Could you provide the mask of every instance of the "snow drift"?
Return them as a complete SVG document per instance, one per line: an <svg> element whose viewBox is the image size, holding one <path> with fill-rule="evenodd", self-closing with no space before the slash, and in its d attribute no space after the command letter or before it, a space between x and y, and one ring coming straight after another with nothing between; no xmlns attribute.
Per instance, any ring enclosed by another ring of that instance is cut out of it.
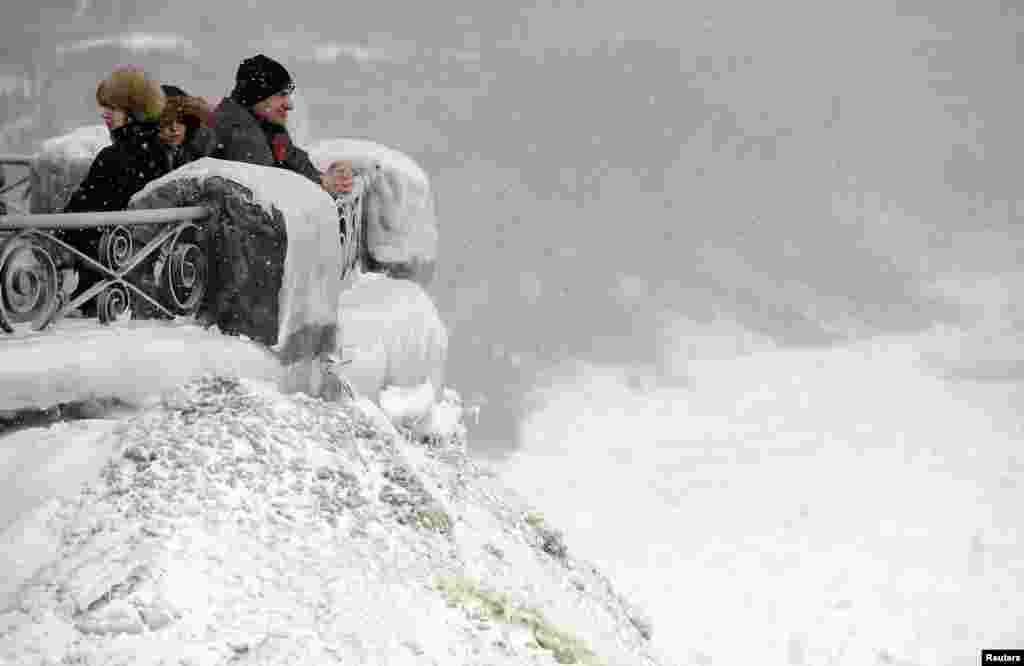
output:
<svg viewBox="0 0 1024 666"><path fill-rule="evenodd" d="M158 404L88 443L114 454L111 462L79 492L53 499L0 533L0 663L267 664L356 663L365 664L576 663L654 666L669 663L650 646L651 625L619 596L604 575L572 554L559 532L465 454L464 440L436 440L415 444L399 436L366 401L332 404L300 395L286 397L265 384L210 377L172 391Z"/></svg>
<svg viewBox="0 0 1024 666"><path fill-rule="evenodd" d="M369 184L364 203L365 232L369 253L374 260L386 267L391 276L411 279L426 287L432 278L437 257L438 225L433 196L427 175L419 165L404 153L372 141L353 139L335 139L318 142L309 149L311 160L322 170L326 170L331 163L338 160L347 160L353 163L355 169L369 177Z"/></svg>

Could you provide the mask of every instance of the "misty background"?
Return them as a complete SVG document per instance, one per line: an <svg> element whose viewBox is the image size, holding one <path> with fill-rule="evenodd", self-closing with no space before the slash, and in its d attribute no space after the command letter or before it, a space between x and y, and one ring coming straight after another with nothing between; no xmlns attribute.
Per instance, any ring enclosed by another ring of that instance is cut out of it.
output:
<svg viewBox="0 0 1024 666"><path fill-rule="evenodd" d="M431 3L174 3L80 0L6 6L0 21L0 152L30 152L45 138L96 121L94 85L119 63L139 63L159 78L215 101L230 91L238 62L260 51L284 63L298 84L298 138L366 137L406 152L424 167L433 184L441 226L439 269L430 291L450 332L448 383L484 408L470 438L473 451L503 463L517 486L570 526L570 546L608 554L604 563L655 609L664 635L699 664L766 627L749 649L762 656L777 649L784 663L815 663L815 647L863 643L865 652L839 651L856 663L920 663L964 663L990 640L1023 636L1021 623L1001 606L1021 584L1015 520L1017 461L1024 366L1019 178L1022 52L1021 12L1011 2L695 2L672 7L660 2L587 1L504 5L453 0ZM871 601L840 599L823 620L814 611L834 574ZM721 550L774 555L742 564L723 565ZM806 572L777 589L775 566ZM934 648L941 638L962 651L960 662ZM673 636L677 617L704 628ZM890 595L871 596L874 586L896 586ZM833 620L849 610L861 620Z"/></svg>
<svg viewBox="0 0 1024 666"><path fill-rule="evenodd" d="M500 452L514 443L522 393L540 369L569 358L659 365L659 332L678 317L708 322L723 314L784 344L826 344L838 338L917 329L961 316L958 301L930 288L948 274L997 272L1014 268L1020 247L1016 177L1020 18L1010 3L779 3L693 3L669 9L661 3L579 2L481 8L476 2L448 2L415 8L388 2L311 7L293 3L226 4L83 1L5 6L1 31L4 86L10 92L24 79L35 99L7 105L5 123L23 123L5 150L29 150L41 139L96 120L93 87L114 66L128 60L213 101L230 91L238 62L259 51L277 58L293 71L311 138L366 137L406 151L423 165L433 181L443 228L439 276L432 292L452 333L450 376L465 391L488 399L476 445Z"/></svg>

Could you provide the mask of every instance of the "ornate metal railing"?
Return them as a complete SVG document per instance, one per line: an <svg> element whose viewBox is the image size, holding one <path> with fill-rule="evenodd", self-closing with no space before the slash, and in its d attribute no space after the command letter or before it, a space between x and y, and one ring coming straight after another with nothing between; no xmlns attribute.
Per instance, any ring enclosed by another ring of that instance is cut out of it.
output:
<svg viewBox="0 0 1024 666"><path fill-rule="evenodd" d="M0 329L13 333L16 325L26 325L37 331L95 298L97 316L103 324L127 316L134 296L166 316L194 314L201 302L207 285L207 263L203 231L196 223L209 216L207 207L193 207L89 213L17 215L0 216ZM92 257L67 242L61 237L64 230L96 227L100 232L97 257ZM155 274L159 274L160 299L148 294L132 282L129 275L152 256ZM101 277L78 294L74 294L78 274L72 266L85 268ZM151 238L138 250L130 228L141 225L158 226Z"/></svg>
<svg viewBox="0 0 1024 666"><path fill-rule="evenodd" d="M104 324L129 316L133 303L145 303L151 311L168 316L196 315L208 287L207 241L201 224L211 212L203 206L109 212L0 215L0 329L9 333L21 328L40 330L95 300L96 317ZM369 186L368 175L356 174L352 192L336 197L342 248L341 278L347 277L363 261L366 247L363 215L364 198ZM99 234L97 256L90 256L64 239L65 230L95 228ZM154 272L157 294L150 294L133 282L143 267ZM81 269L100 278L75 294ZM152 228L144 234L133 234L132 229L143 225ZM136 248L139 237L149 238Z"/></svg>

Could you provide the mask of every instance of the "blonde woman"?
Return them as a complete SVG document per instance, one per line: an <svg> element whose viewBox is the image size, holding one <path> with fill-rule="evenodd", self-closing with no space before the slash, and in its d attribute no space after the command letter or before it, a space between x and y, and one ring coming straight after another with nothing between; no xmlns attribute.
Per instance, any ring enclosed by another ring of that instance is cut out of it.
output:
<svg viewBox="0 0 1024 666"><path fill-rule="evenodd" d="M165 103L165 97L158 83L140 69L132 67L120 67L98 85L95 96L99 112L111 133L112 144L97 154L87 175L70 199L64 212L112 211L125 209L132 195L150 181L168 172L166 157L159 138L159 122Z"/></svg>
<svg viewBox="0 0 1024 666"><path fill-rule="evenodd" d="M102 149L95 157L85 178L72 195L63 212L117 211L125 209L131 197L148 183L170 171L166 153L159 136L159 122L166 99L158 83L137 67L120 67L99 83L95 93L99 113L110 132L112 144ZM66 229L59 234L67 243L87 256L96 258L101 231L97 228ZM70 265L85 269L79 273L70 268L62 269L62 290L67 296L78 287L85 289L98 280L94 270L78 260L72 260ZM95 300L90 300L81 310L89 317L95 310Z"/></svg>

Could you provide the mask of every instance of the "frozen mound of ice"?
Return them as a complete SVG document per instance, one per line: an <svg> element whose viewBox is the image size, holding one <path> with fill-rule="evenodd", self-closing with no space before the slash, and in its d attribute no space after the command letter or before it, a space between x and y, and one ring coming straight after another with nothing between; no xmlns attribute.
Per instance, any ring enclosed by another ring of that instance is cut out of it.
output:
<svg viewBox="0 0 1024 666"><path fill-rule="evenodd" d="M336 206L330 195L307 179L290 171L204 157L152 182L132 198L129 208L152 208L205 205L214 209L216 213L202 224L208 237L210 283L201 313L225 332L246 335L277 351L285 363L305 362L336 349L342 254ZM298 389L318 392L315 386Z"/></svg>
<svg viewBox="0 0 1024 666"><path fill-rule="evenodd" d="M111 143L109 130L103 125L81 127L67 134L55 137L44 141L39 151L32 157L30 212L35 213L52 213L61 212L74 191L85 177L96 154Z"/></svg>
<svg viewBox="0 0 1024 666"><path fill-rule="evenodd" d="M309 149L310 157L319 169L326 170L334 161L345 160L352 162L356 170L369 176L370 182L364 205L367 245L372 258L387 267L391 276L409 278L425 286L432 280L436 260L439 230L434 201L428 177L421 167L406 154L372 141L343 138L318 142Z"/></svg>
<svg viewBox="0 0 1024 666"><path fill-rule="evenodd" d="M447 330L434 304L422 287L412 281L395 279L378 274L362 274L339 297L338 318L342 344L339 354L345 364L341 371L359 393L378 402L380 390L388 386L412 387L420 385L429 380L433 387L442 387L448 341Z"/></svg>

